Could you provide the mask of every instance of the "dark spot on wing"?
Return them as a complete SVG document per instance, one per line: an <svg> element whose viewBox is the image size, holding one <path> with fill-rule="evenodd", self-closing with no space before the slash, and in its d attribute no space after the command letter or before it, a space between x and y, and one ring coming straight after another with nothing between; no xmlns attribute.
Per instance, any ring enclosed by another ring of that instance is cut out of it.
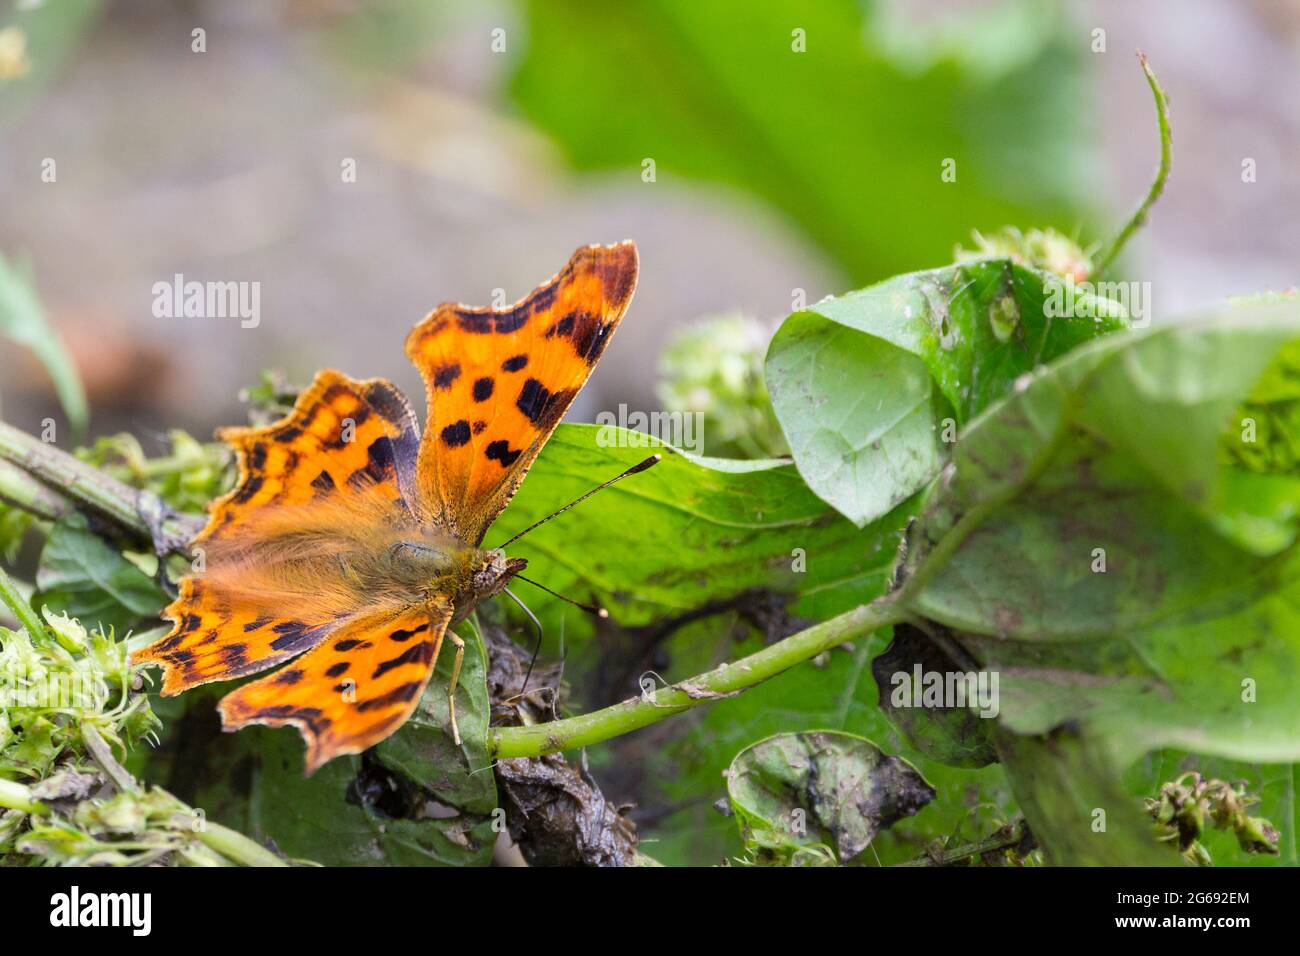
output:
<svg viewBox="0 0 1300 956"><path fill-rule="evenodd" d="M408 664L428 664L432 657L433 643L429 641L423 641L408 648L401 654L394 658L382 662L376 667L371 679L376 679L393 669Z"/></svg>
<svg viewBox="0 0 1300 956"><path fill-rule="evenodd" d="M418 695L423 685L423 681L413 681L402 685L380 696L356 703L356 709L363 712L375 709L382 709L398 704L407 703Z"/></svg>
<svg viewBox="0 0 1300 956"><path fill-rule="evenodd" d="M459 447L469 442L471 435L470 424L465 420L461 420L445 427L441 433L442 440L450 447Z"/></svg>
<svg viewBox="0 0 1300 956"><path fill-rule="evenodd" d="M265 468L267 453L266 445L258 441L248 449L246 464L250 471L260 471Z"/></svg>
<svg viewBox="0 0 1300 956"><path fill-rule="evenodd" d="M347 480L350 487L357 488L372 483L378 484L396 476L396 467L391 440L386 436L382 436L372 441L367 450L367 464L350 475Z"/></svg>
<svg viewBox="0 0 1300 956"><path fill-rule="evenodd" d="M252 499L262 487L264 482L262 476L254 474L250 474L246 480L238 489L235 494L232 500L238 503L245 503Z"/></svg>
<svg viewBox="0 0 1300 956"><path fill-rule="evenodd" d="M294 652L307 649L317 643L327 630L326 626L312 626L299 621L285 621L277 624L271 629L280 635L270 643L272 650Z"/></svg>
<svg viewBox="0 0 1300 956"><path fill-rule="evenodd" d="M570 312L563 317L547 330L545 334L545 338L564 337L569 337L572 335L575 323L579 313L575 312Z"/></svg>
<svg viewBox="0 0 1300 956"><path fill-rule="evenodd" d="M503 468L507 468L515 462L521 454L521 450L510 450L508 440L497 440L488 444L485 450L485 454L488 459L498 461Z"/></svg>
<svg viewBox="0 0 1300 956"><path fill-rule="evenodd" d="M551 393L536 378L528 378L523 386L516 404L520 411L536 425L541 420L546 410L547 404L551 397Z"/></svg>
<svg viewBox="0 0 1300 956"><path fill-rule="evenodd" d="M368 641L357 639L344 639L338 641L333 645L335 650L346 652L358 647L365 649L374 646Z"/></svg>
<svg viewBox="0 0 1300 956"><path fill-rule="evenodd" d="M188 636L184 633L176 633L160 641L154 648L155 652L161 654L174 649Z"/></svg>
<svg viewBox="0 0 1300 956"><path fill-rule="evenodd" d="M399 629L395 630L389 634L390 640L400 643L405 642L417 634L428 630L430 626L426 623L410 629Z"/></svg>
<svg viewBox="0 0 1300 956"><path fill-rule="evenodd" d="M435 389L444 390L450 387L455 380L461 375L461 366L457 363L450 363L441 366L433 370L433 382Z"/></svg>

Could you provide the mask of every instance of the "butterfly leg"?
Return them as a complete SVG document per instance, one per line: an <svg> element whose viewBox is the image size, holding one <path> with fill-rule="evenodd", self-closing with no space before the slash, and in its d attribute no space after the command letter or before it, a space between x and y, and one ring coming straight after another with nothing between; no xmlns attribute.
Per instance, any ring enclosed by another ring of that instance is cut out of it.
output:
<svg viewBox="0 0 1300 956"><path fill-rule="evenodd" d="M456 654L448 689L448 704L454 742L459 746L461 742L456 717L456 711L454 695L465 653L465 641L449 629L446 633L448 638L456 648Z"/></svg>

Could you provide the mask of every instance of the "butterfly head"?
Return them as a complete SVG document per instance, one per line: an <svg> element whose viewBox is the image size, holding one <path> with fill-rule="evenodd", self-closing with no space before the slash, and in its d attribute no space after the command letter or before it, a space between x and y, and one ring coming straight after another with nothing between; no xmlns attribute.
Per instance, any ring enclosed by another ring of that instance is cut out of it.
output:
<svg viewBox="0 0 1300 956"><path fill-rule="evenodd" d="M520 558L507 558L501 549L492 549L479 552L470 577L471 602L475 603L499 593L506 587L512 578L527 566L527 560Z"/></svg>

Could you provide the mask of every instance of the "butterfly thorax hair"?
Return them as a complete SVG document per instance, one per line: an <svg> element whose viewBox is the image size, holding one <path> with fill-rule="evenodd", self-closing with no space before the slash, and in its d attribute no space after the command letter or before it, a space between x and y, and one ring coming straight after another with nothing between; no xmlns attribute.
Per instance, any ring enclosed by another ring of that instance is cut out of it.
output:
<svg viewBox="0 0 1300 956"><path fill-rule="evenodd" d="M419 583L415 586L436 594L452 595L455 609L452 622L457 623L468 615L478 602L501 592L512 577L527 566L526 559L508 559L501 550L486 550L466 545L458 540L433 534L414 539L406 538L390 547L388 555L393 563L384 572Z"/></svg>

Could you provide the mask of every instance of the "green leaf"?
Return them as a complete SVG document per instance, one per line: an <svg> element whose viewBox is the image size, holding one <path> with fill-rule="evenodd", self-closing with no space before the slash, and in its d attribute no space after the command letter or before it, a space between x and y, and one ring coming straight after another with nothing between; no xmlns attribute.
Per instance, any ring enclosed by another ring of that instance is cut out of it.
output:
<svg viewBox="0 0 1300 956"><path fill-rule="evenodd" d="M796 861L820 847L833 848L840 862L851 862L869 845L877 833L898 820L913 815L932 800L935 792L916 769L900 758L884 754L871 740L830 730L777 735L755 744L738 754L728 770L728 796L748 849L762 860L794 855Z"/></svg>
<svg viewBox="0 0 1300 956"><path fill-rule="evenodd" d="M485 545L503 541L656 451L665 456L657 466L630 477L510 545L510 556L529 559L527 575L571 598L602 601L620 626L637 626L757 587L796 598L795 613L820 620L882 594L907 512L904 508L869 529L859 530L835 514L809 490L789 462L777 461L735 461L692 457L637 432L583 425L560 425L507 510L489 532ZM549 634L581 637L591 633L590 617L522 584L516 589L540 616ZM639 693L634 684L625 693Z"/></svg>
<svg viewBox="0 0 1300 956"><path fill-rule="evenodd" d="M1068 21L1053 4L1018 4L1022 13L963 25L963 44L939 38L902 50L895 37L919 35L915 25L891 29L875 4L830 0L802 6L794 17L787 4L748 4L741 29L733 5L695 0L662 0L595 5L572 0L534 0L526 5L526 49L513 83L513 95L526 116L553 136L576 168L608 170L643 189L672 189L688 178L723 184L751 193L778 209L839 262L854 282L864 282L948 258L953 242L976 227L1048 221L1075 222L1087 191L1089 141L1080 72L1082 47L1071 39ZM643 159L656 162L655 185L642 184ZM956 161L956 183L942 179L944 158ZM979 56L972 56L971 32L982 37Z"/></svg>
<svg viewBox="0 0 1300 956"><path fill-rule="evenodd" d="M894 627L893 639L886 650L872 661L872 670L879 694L879 707L906 736L908 740L928 757L951 766L977 768L997 761L994 743L994 713L979 713L980 697L978 688L961 685L962 694L973 693L960 703L947 701L941 695L936 702L927 698L926 679L974 672L913 625L901 624ZM985 683L990 698L997 693L997 685Z"/></svg>
<svg viewBox="0 0 1300 956"><path fill-rule="evenodd" d="M1049 863L1065 866L1170 866L1180 863L1176 850L1155 842L1150 819L1142 814L1140 801L1128 795L1120 784L1118 770L1105 746L1068 724L1040 737L1000 733L997 746L1018 800Z"/></svg>
<svg viewBox="0 0 1300 956"><path fill-rule="evenodd" d="M85 393L73 361L55 332L48 324L28 272L12 266L0 255L0 334L31 349L44 366L53 380L59 400L74 430L83 432L89 419Z"/></svg>
<svg viewBox="0 0 1300 956"><path fill-rule="evenodd" d="M859 526L874 520L927 484L942 466L959 427L1010 390L1020 376L1097 336L1126 327L1121 306L1062 283L1057 277L996 258L900 276L860 291L823 301L787 318L769 348L766 373L775 411L790 443L800 474L822 498Z"/></svg>
<svg viewBox="0 0 1300 956"><path fill-rule="evenodd" d="M952 466L929 491L902 575L914 610L952 630L980 665L1001 675L999 726L1022 742L1071 727L1096 774L1117 772L1147 751L1170 747L1245 761L1280 762L1300 759L1300 700L1292 690L1300 665L1300 556L1291 533L1248 538L1238 517L1253 504L1234 497L1233 465L1225 465L1222 442L1230 417L1300 334L1300 312L1293 306L1227 309L1194 322L1101 340L1044 369L1021 390L974 421L954 451ZM1027 798L1024 772L1048 777L1057 771L1028 761L1008 770L1027 815L1047 797ZM1046 823L1030 816L1036 832Z"/></svg>
<svg viewBox="0 0 1300 956"><path fill-rule="evenodd" d="M169 599L154 580L89 529L85 515L71 512L55 523L43 549L36 578L39 593L34 602L79 619L92 629L96 625L123 634L142 619L157 617Z"/></svg>
<svg viewBox="0 0 1300 956"><path fill-rule="evenodd" d="M303 745L295 730L252 727L235 734L212 734L195 762L193 729L175 742L176 752L158 754L158 766L169 769L168 789L257 840L272 840L286 855L330 865L460 866L489 864L496 837L492 812L498 803L486 745L489 706L486 682L486 656L479 635L467 623L457 626L467 645L457 693L457 714L463 742L458 749L450 737L445 694L454 655L444 653L414 715L397 732L364 757L347 755L329 762L310 778L303 776ZM211 699L200 699L191 704L211 726Z"/></svg>

